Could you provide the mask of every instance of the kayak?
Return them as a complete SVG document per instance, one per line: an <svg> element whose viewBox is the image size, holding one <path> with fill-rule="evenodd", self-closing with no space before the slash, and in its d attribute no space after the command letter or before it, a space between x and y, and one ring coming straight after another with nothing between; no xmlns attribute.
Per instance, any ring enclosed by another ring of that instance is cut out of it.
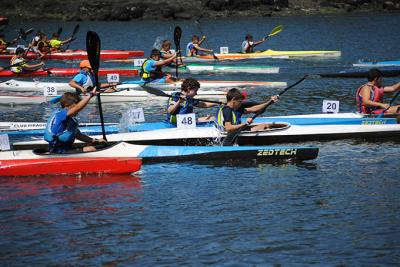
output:
<svg viewBox="0 0 400 267"><path fill-rule="evenodd" d="M379 67L396 66L400 66L400 60L393 60L391 61L383 61L365 62L361 61L358 63L353 64L353 66L358 67L371 67L369 68L375 67Z"/></svg>
<svg viewBox="0 0 400 267"><path fill-rule="evenodd" d="M331 78L367 78L369 70L361 69L357 69L355 70L347 70L341 71L337 73L329 73L319 74L320 77ZM383 77L393 77L400 76L400 66L396 67L390 67L379 69L382 73Z"/></svg>
<svg viewBox="0 0 400 267"><path fill-rule="evenodd" d="M179 66L178 71L182 73L205 74L222 73L220 74L229 73L239 73L262 74L274 74L279 73L280 68L276 67L261 65L233 65L211 64L187 64L184 66ZM175 67L165 67L166 71L172 73L176 71ZM139 70L140 70L140 67L134 67Z"/></svg>
<svg viewBox="0 0 400 267"><path fill-rule="evenodd" d="M0 91L29 92L38 91L43 92L44 88L48 88L55 89L58 91L71 91L75 90L71 88L68 83L45 82L37 81L23 81L15 80L11 79L11 80L0 82ZM251 81L204 81L199 81L201 85L201 89L207 89L227 87L244 87L249 88L255 87L278 88L282 88L286 87L287 83L285 82L273 82ZM148 86L163 90L171 90L176 89L181 87L181 82L174 83L147 83ZM121 89L123 90L130 89L134 89L143 90L141 85L145 84L141 81L127 81L117 86L117 89ZM199 93L200 95L202 91L200 89Z"/></svg>
<svg viewBox="0 0 400 267"><path fill-rule="evenodd" d="M389 124L398 124L398 118L394 117L387 117L379 118L366 116L358 113L339 113L337 114L320 114L298 115L267 117L259 117L254 120L255 123L262 123L285 122L294 125L363 125L368 124L372 125ZM12 136L42 136L44 132L46 122L0 122L0 133ZM176 128L176 125L163 121L165 122L149 122L137 123L127 126L126 129L120 129L120 125L116 123L112 123L105 125L106 134L114 134L126 131L131 132L149 131L154 130ZM102 131L100 124L86 124L80 123L80 131L88 135L100 135ZM212 127L215 122L207 122L205 123L197 123L197 127Z"/></svg>
<svg viewBox="0 0 400 267"><path fill-rule="evenodd" d="M145 91L137 89L128 89L119 91L107 93L101 93L101 99L103 103L115 103L137 101L141 101L153 99L166 100L166 97L161 97L150 94ZM45 103L56 99L61 97L61 95L54 96L34 95L29 96L19 95L0 95L0 105L14 105L12 104L25 105ZM201 98L205 97L209 99L226 99L226 92L222 91L210 90L199 90L196 97ZM96 104L96 98L92 98L89 104ZM166 91L163 93L169 94L177 91Z"/></svg>
<svg viewBox="0 0 400 267"><path fill-rule="evenodd" d="M250 53L237 53L217 54L214 55L219 59L237 60L244 59L252 59L273 58L291 58L302 57L300 58L307 57L321 57L325 58L336 57L341 57L341 51L277 51L268 49L268 50L258 52ZM184 61L196 61L196 59L205 60L215 60L213 55L203 55L192 58L185 58Z"/></svg>
<svg viewBox="0 0 400 267"><path fill-rule="evenodd" d="M15 154L14 158L5 156L4 152L0 152L0 155L4 157L0 159L0 176L23 176L46 175L59 175L94 174L127 174L139 171L140 170L141 164L141 160L137 158L105 157L99 157L75 158L74 155L68 155L60 158L47 156L35 158L18 158L19 153Z"/></svg>
<svg viewBox="0 0 400 267"><path fill-rule="evenodd" d="M0 71L0 77L26 77L49 76L72 76L77 74L81 70L78 68L48 68L50 69L39 71L34 71L19 73L12 72L11 70L4 70ZM104 76L108 74L118 74L122 76L137 76L139 72L137 69L123 69L107 68L99 69L98 73L100 76Z"/></svg>
<svg viewBox="0 0 400 267"><path fill-rule="evenodd" d="M201 90L202 89L218 88L227 87L246 87L246 89L256 88L260 87L265 88L285 88L288 84L285 82L279 82L257 81L237 81L205 80L199 80ZM146 83L147 86L163 90L167 90L176 89L181 87L182 82L176 82L172 83ZM140 88L145 82L138 80L140 81L126 81L122 84L117 86L118 89L136 89Z"/></svg>
<svg viewBox="0 0 400 267"><path fill-rule="evenodd" d="M239 145L267 145L279 143L291 143L309 141L326 141L352 138L372 141L379 140L389 141L400 139L400 124L370 124L348 125L344 124L326 125L293 125L283 122L275 122L271 129L263 131L252 132L246 131L240 133L237 140ZM151 145L166 145L170 146L183 145L192 145L221 144L227 134L221 131L216 127L198 127L193 129L171 128L147 131L111 134L107 136L108 143L113 143L122 141L136 144ZM47 143L43 140L19 142L13 144L13 149L30 149L42 147L46 147ZM77 145L82 144L78 142Z"/></svg>
<svg viewBox="0 0 400 267"><path fill-rule="evenodd" d="M119 165L125 164L135 168L134 171L140 170L140 162L146 163L196 161L205 162L211 164L215 161L228 163L233 161L237 161L242 163L250 161L264 162L280 160L308 160L315 159L318 154L318 148L314 146L226 146L159 146L137 145L120 142L94 152L68 153L66 154L52 154L44 153L46 149L7 151L0 152L0 176L30 175L49 174L62 174L91 173L95 172L106 173L119 173L128 171Z"/></svg>
<svg viewBox="0 0 400 267"><path fill-rule="evenodd" d="M113 59L125 59L133 57L137 57L144 56L144 51L128 50L101 50L100 59L104 60ZM87 59L87 52L84 50L69 50L65 52L58 52L50 53L44 56L43 59L68 60L78 60ZM15 53L15 49L10 49L11 54L0 54L0 59L11 59L14 55L13 50ZM28 52L26 59L37 59L38 55L33 52Z"/></svg>

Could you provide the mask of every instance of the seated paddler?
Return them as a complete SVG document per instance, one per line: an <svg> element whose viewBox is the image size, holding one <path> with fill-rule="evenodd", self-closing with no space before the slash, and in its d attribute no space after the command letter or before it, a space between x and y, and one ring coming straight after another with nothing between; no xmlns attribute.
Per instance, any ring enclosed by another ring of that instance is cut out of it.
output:
<svg viewBox="0 0 400 267"><path fill-rule="evenodd" d="M77 114L87 105L90 100L96 93L94 88L90 93L82 99L77 94L70 92L64 93L60 100L61 109L53 113L47 122L44 135L44 139L49 143L49 152L61 154L66 153L71 150L76 139L85 142L91 145L83 147L83 152L95 151L97 149L91 144L103 142L105 141L102 139L95 139L81 133L78 127L79 125L78 121L76 118Z"/></svg>
<svg viewBox="0 0 400 267"><path fill-rule="evenodd" d="M141 80L146 83L151 82L163 83L174 82L176 81L176 78L170 75L163 72L162 69L163 66L171 64L175 59L178 55L179 51L172 56L166 59L161 60L161 52L157 49L153 49L151 52L150 57L144 61L141 67L140 76L141 74Z"/></svg>
<svg viewBox="0 0 400 267"><path fill-rule="evenodd" d="M260 111L266 107L268 102L263 103L259 104L249 107L243 107L242 104L244 100L244 96L240 90L236 88L231 88L228 92L226 96L227 101L226 105L221 106L217 112L216 117L216 121L218 125L227 132L232 132L239 129L246 124L241 121L242 114L256 113ZM249 130L254 131L260 131L265 130L270 128L270 124L263 123L261 124L249 125ZM270 99L274 102L278 102L278 96L272 96ZM247 123L250 124L253 122L252 118L247 118Z"/></svg>
<svg viewBox="0 0 400 267"><path fill-rule="evenodd" d="M196 79L189 77L184 80L181 85L181 92L175 93L168 99L167 110L167 121L176 125L177 121L177 114L186 114L193 113L194 107L205 108L209 108L215 106L219 104L213 103L205 102L194 99L200 87L200 83ZM197 122L203 122L215 120L211 115L207 115L209 116L197 118Z"/></svg>

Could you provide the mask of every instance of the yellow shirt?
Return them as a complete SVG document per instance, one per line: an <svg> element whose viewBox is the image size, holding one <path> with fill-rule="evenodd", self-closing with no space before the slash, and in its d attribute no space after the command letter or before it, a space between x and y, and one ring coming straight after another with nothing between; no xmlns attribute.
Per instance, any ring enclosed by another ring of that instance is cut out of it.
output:
<svg viewBox="0 0 400 267"><path fill-rule="evenodd" d="M54 48L54 47L57 48L61 46L62 45L62 41L55 39L51 39L49 42L50 46Z"/></svg>

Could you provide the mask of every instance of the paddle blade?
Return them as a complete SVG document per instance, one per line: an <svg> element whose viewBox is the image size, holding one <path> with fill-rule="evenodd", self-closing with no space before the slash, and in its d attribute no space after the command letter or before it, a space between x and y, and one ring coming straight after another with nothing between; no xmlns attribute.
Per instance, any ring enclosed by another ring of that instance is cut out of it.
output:
<svg viewBox="0 0 400 267"><path fill-rule="evenodd" d="M76 35L80 28L80 26L81 25L77 24L74 29L72 34L72 38Z"/></svg>
<svg viewBox="0 0 400 267"><path fill-rule="evenodd" d="M283 30L283 26L282 25L278 25L280 26L275 27L268 36L269 37L273 36L279 33Z"/></svg>
<svg viewBox="0 0 400 267"><path fill-rule="evenodd" d="M235 142L238 136L238 135L249 125L245 124L238 129L232 132L228 133L223 142L223 146L232 146Z"/></svg>
<svg viewBox="0 0 400 267"><path fill-rule="evenodd" d="M34 30L35 29L32 28L28 29L26 32L25 30L25 35L27 35L31 34Z"/></svg>
<svg viewBox="0 0 400 267"><path fill-rule="evenodd" d="M167 94L161 90L160 90L156 88L144 85L140 86L147 92L154 95L164 97L169 97L172 95Z"/></svg>
<svg viewBox="0 0 400 267"><path fill-rule="evenodd" d="M97 74L99 68L100 60L100 56L101 44L100 39L96 32L90 31L87 32L86 41L86 47L88 55L88 58L92 68L95 73L95 77Z"/></svg>
<svg viewBox="0 0 400 267"><path fill-rule="evenodd" d="M181 28L178 26L176 26L174 30L174 37L175 47L178 49L180 47L180 43L182 32Z"/></svg>
<svg viewBox="0 0 400 267"><path fill-rule="evenodd" d="M62 26L61 28L60 26L57 31L58 36L60 36L63 30Z"/></svg>

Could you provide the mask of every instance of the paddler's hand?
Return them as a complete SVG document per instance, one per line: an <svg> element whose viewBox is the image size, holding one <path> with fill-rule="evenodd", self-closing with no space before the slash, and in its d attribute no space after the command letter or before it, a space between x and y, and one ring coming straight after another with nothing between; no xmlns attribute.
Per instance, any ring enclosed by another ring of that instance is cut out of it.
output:
<svg viewBox="0 0 400 267"><path fill-rule="evenodd" d="M246 122L247 120L247 124L251 124L253 121L253 119L251 118L247 118Z"/></svg>
<svg viewBox="0 0 400 267"><path fill-rule="evenodd" d="M90 97L92 97L98 94L100 92L98 92L96 87L94 87L90 92Z"/></svg>
<svg viewBox="0 0 400 267"><path fill-rule="evenodd" d="M276 103L277 102L279 101L279 96L277 95L273 96L270 97L272 98L270 98L272 102Z"/></svg>
<svg viewBox="0 0 400 267"><path fill-rule="evenodd" d="M391 106L389 104L381 103L380 102L380 107L384 109L387 109Z"/></svg>
<svg viewBox="0 0 400 267"><path fill-rule="evenodd" d="M92 141L93 144L105 144L108 142L102 138L98 138L97 140L97 138L93 138Z"/></svg>

